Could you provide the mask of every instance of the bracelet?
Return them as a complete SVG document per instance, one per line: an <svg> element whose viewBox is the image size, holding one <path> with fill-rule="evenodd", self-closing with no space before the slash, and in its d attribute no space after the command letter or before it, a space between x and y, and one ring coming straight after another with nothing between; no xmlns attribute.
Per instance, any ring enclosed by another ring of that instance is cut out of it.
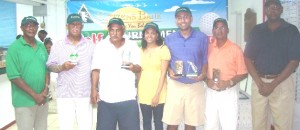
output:
<svg viewBox="0 0 300 130"><path fill-rule="evenodd" d="M63 66L62 65L58 65L57 67L59 72L63 71Z"/></svg>

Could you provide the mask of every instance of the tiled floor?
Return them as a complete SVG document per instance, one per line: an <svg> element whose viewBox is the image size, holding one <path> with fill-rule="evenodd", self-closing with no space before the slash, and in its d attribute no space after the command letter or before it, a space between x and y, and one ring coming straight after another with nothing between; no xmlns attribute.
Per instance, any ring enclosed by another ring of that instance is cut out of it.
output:
<svg viewBox="0 0 300 130"><path fill-rule="evenodd" d="M58 116L56 112L56 104L55 100L53 100L49 102L49 107L48 124L48 130L59 130ZM95 105L93 108L93 123L94 121L93 126L94 130L96 129L96 118L97 108ZM7 129L8 130L18 130L16 124L14 124L14 125ZM183 125L180 125L179 128L179 130L183 130ZM197 130L202 130L202 127L198 127ZM141 122L141 129L139 130L143 130L142 125L142 120ZM75 126L74 130L77 130L76 123ZM164 127L166 128L166 124Z"/></svg>
<svg viewBox="0 0 300 130"><path fill-rule="evenodd" d="M49 103L49 108L48 123L48 130L59 130L58 116L56 110L56 104L55 100L51 100ZM94 121L93 126L94 130L96 128L95 121L96 123L96 118L97 108L95 105L93 108L94 117L93 115L93 121ZM14 125L7 129L8 130L18 130L16 124L14 124ZM74 130L77 130L76 123L75 126Z"/></svg>
<svg viewBox="0 0 300 130"><path fill-rule="evenodd" d="M250 96L241 91L240 96L239 109L240 109L239 113L238 130L248 130L252 129L251 126L251 110L249 97ZM49 107L48 124L48 130L59 130L58 119L58 117L56 111L56 104L55 100L51 100L49 103ZM96 122L97 108L95 105L93 108L93 126L94 130L95 130L96 126L95 124ZM17 130L17 129L16 125L14 125L7 129L8 130ZM184 128L182 123L179 127L179 130L183 130ZM203 130L202 126L198 126L200 127L197 127L197 130ZM143 130L142 127L142 119L141 121L141 130ZM74 130L77 130L76 124ZM139 118L141 119L143 118ZM165 126L166 128L166 125Z"/></svg>

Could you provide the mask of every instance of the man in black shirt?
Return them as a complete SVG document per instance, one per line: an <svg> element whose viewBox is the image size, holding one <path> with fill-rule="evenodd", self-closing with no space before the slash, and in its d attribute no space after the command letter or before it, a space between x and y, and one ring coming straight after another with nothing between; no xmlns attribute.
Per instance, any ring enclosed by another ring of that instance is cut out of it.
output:
<svg viewBox="0 0 300 130"><path fill-rule="evenodd" d="M271 126L267 126L268 117L267 113L271 113L274 125L276 130L291 130L292 126L295 92L295 82L292 76L292 74L298 66L300 57L300 37L298 29L293 25L280 18L283 11L283 8L279 0L267 0L264 6L265 8L265 13L268 19L266 22L256 25L251 32L245 48L245 62L248 70L253 79L252 90L252 118L253 130L266 130Z"/></svg>

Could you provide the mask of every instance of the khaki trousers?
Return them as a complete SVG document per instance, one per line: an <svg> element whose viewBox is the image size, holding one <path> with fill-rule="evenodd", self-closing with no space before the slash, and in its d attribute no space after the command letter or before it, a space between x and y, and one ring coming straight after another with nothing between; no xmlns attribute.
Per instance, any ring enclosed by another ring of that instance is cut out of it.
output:
<svg viewBox="0 0 300 130"><path fill-rule="evenodd" d="M47 130L47 122L48 114L49 104L48 102L41 106L35 105L31 107L16 107L15 110L15 114L16 122L18 129L19 130L34 130L32 129L39 130Z"/></svg>
<svg viewBox="0 0 300 130"><path fill-rule="evenodd" d="M251 95L252 101L251 100L252 108L252 122L253 130L269 130L270 126L268 122L268 113L271 113L271 117L273 121L273 125L275 129L276 130L290 130L292 129L293 117L295 98L295 86L294 77L290 76L276 87L272 93L267 97L260 95L256 84L253 80L252 85L252 97ZM273 79L266 79L262 78L263 81L268 83L272 82Z"/></svg>

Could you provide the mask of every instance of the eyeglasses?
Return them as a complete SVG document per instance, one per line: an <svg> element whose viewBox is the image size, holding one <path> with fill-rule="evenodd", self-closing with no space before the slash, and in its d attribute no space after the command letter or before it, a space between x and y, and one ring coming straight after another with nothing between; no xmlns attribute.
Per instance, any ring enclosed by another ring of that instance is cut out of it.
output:
<svg viewBox="0 0 300 130"><path fill-rule="evenodd" d="M83 24L78 22L75 22L68 24L72 27L77 27L75 26L80 27L83 26L81 25Z"/></svg>
<svg viewBox="0 0 300 130"><path fill-rule="evenodd" d="M220 27L213 27L214 30L223 30L228 29L226 27L222 26Z"/></svg>
<svg viewBox="0 0 300 130"><path fill-rule="evenodd" d="M275 5L274 5L270 5L267 9L267 11L278 11L283 7Z"/></svg>
<svg viewBox="0 0 300 130"><path fill-rule="evenodd" d="M109 33L112 34L117 34L123 32L123 29L109 29Z"/></svg>
<svg viewBox="0 0 300 130"><path fill-rule="evenodd" d="M24 28L35 28L40 27L36 24L27 24L22 26L26 27Z"/></svg>

